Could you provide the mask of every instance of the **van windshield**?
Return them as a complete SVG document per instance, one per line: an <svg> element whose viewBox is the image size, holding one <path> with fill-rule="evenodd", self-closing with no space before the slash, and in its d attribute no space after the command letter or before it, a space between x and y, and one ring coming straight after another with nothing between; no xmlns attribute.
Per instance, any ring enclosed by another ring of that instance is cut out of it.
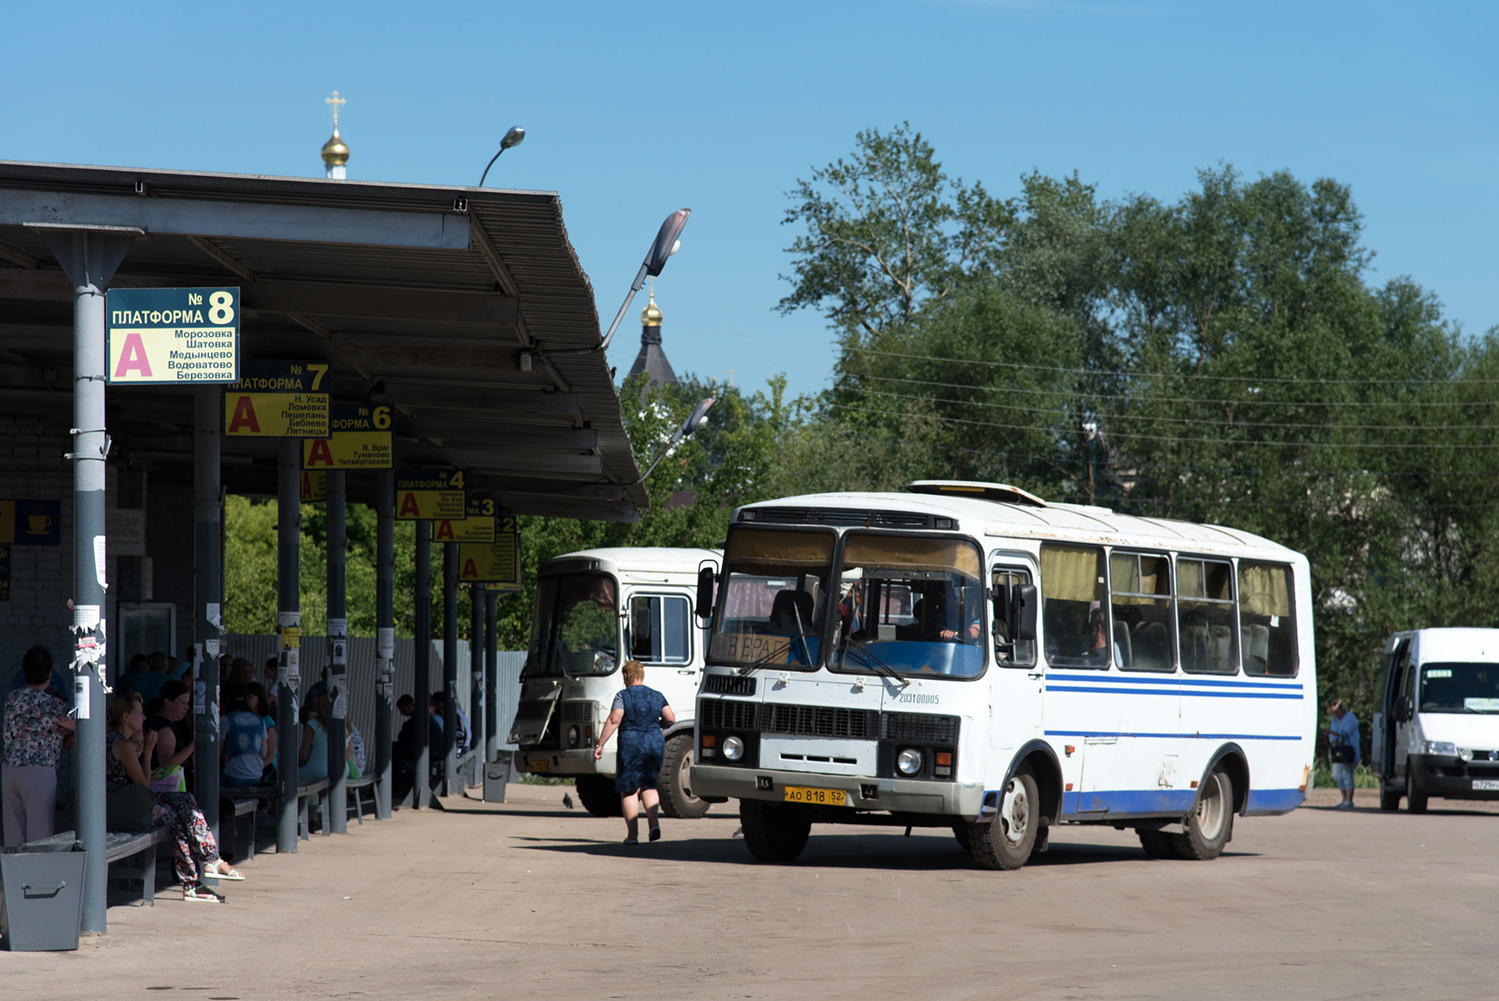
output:
<svg viewBox="0 0 1499 1001"><path fill-rule="evenodd" d="M525 671L527 677L607 675L617 668L619 639L618 590L613 576L601 573L581 573L541 577L538 583L538 594L531 641Z"/></svg>
<svg viewBox="0 0 1499 1001"><path fill-rule="evenodd" d="M1422 665L1420 680L1420 711L1444 713L1499 713L1499 663L1432 662Z"/></svg>

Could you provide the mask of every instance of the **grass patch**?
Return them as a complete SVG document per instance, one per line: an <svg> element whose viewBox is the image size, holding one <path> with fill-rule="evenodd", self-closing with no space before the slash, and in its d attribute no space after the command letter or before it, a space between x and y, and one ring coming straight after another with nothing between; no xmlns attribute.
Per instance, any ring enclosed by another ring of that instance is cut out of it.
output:
<svg viewBox="0 0 1499 1001"><path fill-rule="evenodd" d="M1376 789L1380 787L1381 783L1379 778L1367 764L1358 764L1354 770L1355 788L1366 789ZM1313 788L1335 788L1330 764L1319 759L1314 765L1313 778Z"/></svg>
<svg viewBox="0 0 1499 1001"><path fill-rule="evenodd" d="M557 786L561 785L570 786L574 784L575 776L548 776L525 773L518 780L519 784L546 786Z"/></svg>

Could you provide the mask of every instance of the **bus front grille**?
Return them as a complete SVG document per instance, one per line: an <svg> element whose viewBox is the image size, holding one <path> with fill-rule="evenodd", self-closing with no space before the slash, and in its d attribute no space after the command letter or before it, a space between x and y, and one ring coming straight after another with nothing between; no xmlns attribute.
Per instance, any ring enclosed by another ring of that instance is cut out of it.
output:
<svg viewBox="0 0 1499 1001"><path fill-rule="evenodd" d="M884 735L886 739L905 742L940 745L953 745L957 744L958 718L953 716L901 712L883 714Z"/></svg>

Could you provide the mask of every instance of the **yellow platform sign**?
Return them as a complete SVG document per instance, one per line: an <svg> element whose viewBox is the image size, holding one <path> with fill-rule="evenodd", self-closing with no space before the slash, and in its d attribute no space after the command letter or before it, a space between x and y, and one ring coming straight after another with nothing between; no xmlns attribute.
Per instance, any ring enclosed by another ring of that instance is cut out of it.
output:
<svg viewBox="0 0 1499 1001"><path fill-rule="evenodd" d="M306 503L324 502L327 498L327 472L304 470L301 474L300 498L301 502Z"/></svg>
<svg viewBox="0 0 1499 1001"><path fill-rule="evenodd" d="M329 437L306 440L303 444L304 469L385 469L393 466L393 453L391 425L391 407L382 405L332 403L329 408Z"/></svg>
<svg viewBox="0 0 1499 1001"><path fill-rule="evenodd" d="M446 519L463 519L466 510L465 477L462 470L449 468L397 470L396 475L396 509L395 516L397 520Z"/></svg>
<svg viewBox="0 0 1499 1001"><path fill-rule="evenodd" d="M244 376L225 390L224 435L231 436L325 438L329 436L329 395L326 390L326 376L330 366L326 363L248 361L243 364Z"/></svg>
<svg viewBox="0 0 1499 1001"><path fill-rule="evenodd" d="M459 582L500 584L502 590L520 590L520 552L516 520L513 516L503 515L494 519L494 541L489 543L464 543L459 545Z"/></svg>
<svg viewBox="0 0 1499 1001"><path fill-rule="evenodd" d="M466 504L466 517L461 520L438 520L434 526L433 542L488 543L494 541L496 505L492 498L469 494Z"/></svg>

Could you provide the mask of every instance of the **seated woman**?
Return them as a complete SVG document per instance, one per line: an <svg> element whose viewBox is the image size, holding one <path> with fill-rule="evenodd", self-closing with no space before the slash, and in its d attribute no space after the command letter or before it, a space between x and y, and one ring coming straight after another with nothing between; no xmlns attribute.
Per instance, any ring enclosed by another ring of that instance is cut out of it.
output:
<svg viewBox="0 0 1499 1001"><path fill-rule="evenodd" d="M160 695L153 703L154 714L149 714L144 727L145 732L155 734L156 740L151 775L152 791L183 792L187 789L184 765L195 751L195 742L182 738L181 725L190 712L191 700L190 689L183 681L169 680L160 687Z"/></svg>
<svg viewBox="0 0 1499 1001"><path fill-rule="evenodd" d="M185 901L221 902L223 898L200 881L204 877L239 880L245 877L220 858L216 842L192 794L184 792L158 792L153 795L152 828L168 827L173 835L175 872L183 887ZM118 696L109 703L106 739L106 779L112 783L132 783L149 788L147 765L155 749L156 735L144 731L145 714L138 693Z"/></svg>
<svg viewBox="0 0 1499 1001"><path fill-rule="evenodd" d="M326 689L312 692L304 706L302 716L303 732L299 753L298 785L307 785L329 778L327 744L329 707ZM353 760L352 733L346 737L344 756L345 762Z"/></svg>

